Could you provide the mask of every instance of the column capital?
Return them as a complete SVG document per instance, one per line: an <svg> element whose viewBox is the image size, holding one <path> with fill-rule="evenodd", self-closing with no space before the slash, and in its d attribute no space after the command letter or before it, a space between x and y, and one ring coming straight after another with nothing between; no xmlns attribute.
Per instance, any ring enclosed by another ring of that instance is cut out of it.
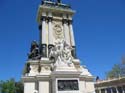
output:
<svg viewBox="0 0 125 93"><path fill-rule="evenodd" d="M68 21L67 19L62 19L62 23L64 24L69 22Z"/></svg>
<svg viewBox="0 0 125 93"><path fill-rule="evenodd" d="M41 19L42 21L46 21L47 17L45 16L41 16Z"/></svg>
<svg viewBox="0 0 125 93"><path fill-rule="evenodd" d="M48 22L52 22L53 18L54 17L48 17Z"/></svg>
<svg viewBox="0 0 125 93"><path fill-rule="evenodd" d="M68 20L68 23L69 25L73 23L73 20Z"/></svg>

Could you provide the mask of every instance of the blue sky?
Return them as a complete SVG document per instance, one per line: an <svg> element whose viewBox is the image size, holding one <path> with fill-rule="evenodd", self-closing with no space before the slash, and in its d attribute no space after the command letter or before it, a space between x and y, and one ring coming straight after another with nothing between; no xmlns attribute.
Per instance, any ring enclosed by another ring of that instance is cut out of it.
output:
<svg viewBox="0 0 125 93"><path fill-rule="evenodd" d="M121 58L125 53L125 4L125 0L63 0L63 2L72 5L72 8L77 11L74 17L74 30L78 57L81 61L81 65L86 65L89 70L92 74L96 76L100 76L100 78L104 78L105 76L105 72L109 71L115 63L116 64L117 64L121 62ZM39 40L39 34L38 25L36 21L36 17L38 6L39 5L41 1L39 0L0 0L0 54L0 80L5 80L13 77L17 80L19 80L21 76L22 72L22 70L27 59L27 53L29 52L30 46L32 40Z"/></svg>

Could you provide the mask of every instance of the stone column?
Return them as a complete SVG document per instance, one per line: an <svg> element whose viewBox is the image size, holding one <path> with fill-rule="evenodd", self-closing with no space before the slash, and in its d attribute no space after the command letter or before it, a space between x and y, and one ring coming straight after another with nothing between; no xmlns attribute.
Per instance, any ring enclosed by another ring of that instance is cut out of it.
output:
<svg viewBox="0 0 125 93"><path fill-rule="evenodd" d="M119 93L117 87L115 87L116 91L116 93Z"/></svg>
<svg viewBox="0 0 125 93"><path fill-rule="evenodd" d="M113 89L111 87L111 93L113 93Z"/></svg>
<svg viewBox="0 0 125 93"><path fill-rule="evenodd" d="M68 21L69 25L70 37L70 39L71 45L73 49L72 51L72 55L74 58L78 58L76 56L76 49L74 36L73 28L72 23L74 21L70 20L69 19L69 23Z"/></svg>
<svg viewBox="0 0 125 93"><path fill-rule="evenodd" d="M66 19L61 20L63 21L63 24L64 28L63 26L64 31L64 35L66 43L69 45L70 45L70 36L69 31L68 20Z"/></svg>
<svg viewBox="0 0 125 93"><path fill-rule="evenodd" d="M49 88L50 84L49 86L49 81L43 80L45 81L39 81L39 93L50 93L50 86ZM30 93L30 92L29 91L29 93Z"/></svg>
<svg viewBox="0 0 125 93"><path fill-rule="evenodd" d="M49 32L48 35L49 35L48 48L48 57L50 52L50 51L53 46L54 48L53 41L53 35L52 22L52 16L48 17Z"/></svg>
<svg viewBox="0 0 125 93"><path fill-rule="evenodd" d="M101 89L98 89L99 93L101 93Z"/></svg>
<svg viewBox="0 0 125 93"><path fill-rule="evenodd" d="M40 44L41 43L40 53L41 52L42 57L47 57L47 46L46 33L47 33L46 28L46 16L42 16L41 19L42 24L42 28L41 35L42 33L41 38L40 42L41 40Z"/></svg>
<svg viewBox="0 0 125 93"><path fill-rule="evenodd" d="M96 88L95 93L99 93L99 90L97 89Z"/></svg>
<svg viewBox="0 0 125 93"><path fill-rule="evenodd" d="M123 86L121 86L122 92L123 93L125 93Z"/></svg>
<svg viewBox="0 0 125 93"><path fill-rule="evenodd" d="M124 86L122 86L122 89L123 93L125 93Z"/></svg>
<svg viewBox="0 0 125 93"><path fill-rule="evenodd" d="M70 31L69 29L70 33L70 41L72 46L75 46L75 42L73 29L72 22L74 21L70 20L69 21L69 27Z"/></svg>
<svg viewBox="0 0 125 93"><path fill-rule="evenodd" d="M51 44L53 44L53 40L52 29L52 17L49 17L48 19L49 23L48 21L49 27L49 34L48 32L49 36L49 44L53 45Z"/></svg>
<svg viewBox="0 0 125 93"><path fill-rule="evenodd" d="M108 93L106 87L105 89L105 93Z"/></svg>

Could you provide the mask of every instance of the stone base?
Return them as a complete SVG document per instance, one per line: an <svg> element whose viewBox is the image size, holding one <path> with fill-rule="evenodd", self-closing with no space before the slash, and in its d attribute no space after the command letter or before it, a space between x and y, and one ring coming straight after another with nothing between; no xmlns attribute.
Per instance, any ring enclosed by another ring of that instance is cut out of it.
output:
<svg viewBox="0 0 125 93"><path fill-rule="evenodd" d="M46 58L42 59L41 59L40 63L38 59L38 61L30 61L31 70L29 74L25 74L22 78L22 79L24 83L24 93L37 93L38 90L38 93L93 93L94 91L94 84L93 80L94 78L90 73L85 67L80 66L79 61L80 60L74 60L74 66L68 67L62 66L54 67L53 71L51 68L51 64L48 59L44 59ZM41 71L39 73L37 69L37 68L40 67ZM62 86L60 85L61 83L59 82L62 82ZM75 86L70 86L72 85L77 85Z"/></svg>

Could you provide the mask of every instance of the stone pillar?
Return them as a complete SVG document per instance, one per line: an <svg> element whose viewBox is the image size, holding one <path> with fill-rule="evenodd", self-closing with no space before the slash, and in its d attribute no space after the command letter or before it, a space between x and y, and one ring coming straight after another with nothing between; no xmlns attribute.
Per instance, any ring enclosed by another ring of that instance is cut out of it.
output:
<svg viewBox="0 0 125 93"><path fill-rule="evenodd" d="M63 14L63 21L62 19L63 24L64 28L63 26L65 40L68 45L72 45L70 43L70 35L69 30L68 19L66 14Z"/></svg>
<svg viewBox="0 0 125 93"><path fill-rule="evenodd" d="M73 49L72 52L72 56L75 58L77 58L76 53L76 49L74 36L73 28L72 24L72 20L68 20L70 21L67 23L69 23L69 27L70 37L70 42Z"/></svg>
<svg viewBox="0 0 125 93"><path fill-rule="evenodd" d="M105 89L101 89L101 93L105 93Z"/></svg>
<svg viewBox="0 0 125 93"><path fill-rule="evenodd" d="M69 33L68 20L67 19L63 19L63 24L64 28L63 26L64 31L64 35L66 43L69 45L70 45L70 37Z"/></svg>
<svg viewBox="0 0 125 93"><path fill-rule="evenodd" d="M101 93L101 89L98 89L99 93Z"/></svg>
<svg viewBox="0 0 125 93"><path fill-rule="evenodd" d="M24 93L34 93L35 89L35 82L24 82Z"/></svg>
<svg viewBox="0 0 125 93"><path fill-rule="evenodd" d="M105 89L105 93L108 93L106 87Z"/></svg>
<svg viewBox="0 0 125 93"><path fill-rule="evenodd" d="M95 93L99 93L99 90L97 89L96 88Z"/></svg>
<svg viewBox="0 0 125 93"><path fill-rule="evenodd" d="M51 93L49 92L50 90L49 85L49 81L39 81L39 93ZM27 93L28 93L28 92L27 91ZM29 91L29 93L30 93L30 92Z"/></svg>
<svg viewBox="0 0 125 93"><path fill-rule="evenodd" d="M46 33L47 35L46 26L46 16L42 16L41 18L42 26L41 37L40 42L41 40L40 45L41 43L40 52L42 56L43 57L47 57L47 44Z"/></svg>
<svg viewBox="0 0 125 93"><path fill-rule="evenodd" d="M49 54L52 47L54 47L53 42L53 35L52 22L52 18L53 20L52 15L50 12L49 14L48 17L49 15L48 19L48 23L49 27L48 25L49 29L49 33L48 31L49 38L48 45L48 54Z"/></svg>
<svg viewBox="0 0 125 93"><path fill-rule="evenodd" d="M125 93L125 90L123 85L122 88L123 93Z"/></svg>
<svg viewBox="0 0 125 93"><path fill-rule="evenodd" d="M111 87L111 93L113 93L113 89Z"/></svg>
<svg viewBox="0 0 125 93"><path fill-rule="evenodd" d="M123 93L125 93L123 86L121 86L122 92Z"/></svg>
<svg viewBox="0 0 125 93"><path fill-rule="evenodd" d="M118 92L116 93L122 93L120 92L124 93L123 92L122 86L118 86L117 88Z"/></svg>
<svg viewBox="0 0 125 93"><path fill-rule="evenodd" d="M116 93L118 93L118 91L117 87L115 87L116 91Z"/></svg>
<svg viewBox="0 0 125 93"><path fill-rule="evenodd" d="M69 19L69 23L70 35L70 41L72 46L75 46L75 42L73 29L72 22L74 21L70 20Z"/></svg>

